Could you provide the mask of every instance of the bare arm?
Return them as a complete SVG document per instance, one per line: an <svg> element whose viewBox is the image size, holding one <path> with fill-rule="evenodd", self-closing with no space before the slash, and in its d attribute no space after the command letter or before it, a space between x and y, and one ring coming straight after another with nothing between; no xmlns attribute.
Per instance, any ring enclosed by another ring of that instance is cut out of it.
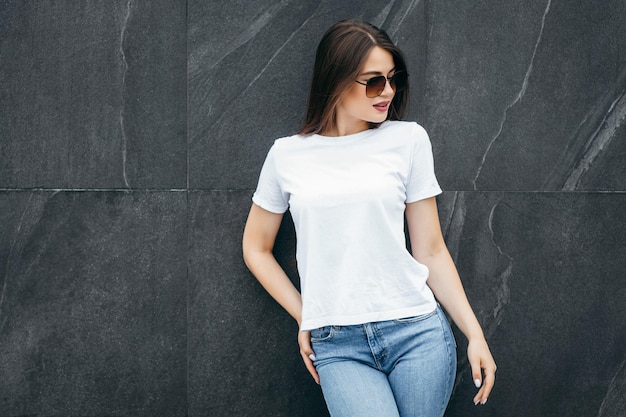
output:
<svg viewBox="0 0 626 417"><path fill-rule="evenodd" d="M302 316L302 302L300 294L273 255L273 246L284 214L271 213L253 203L244 230L242 245L244 261L248 268L266 290L297 322L300 327ZM313 353L310 343L310 332L299 332L298 339L300 346L300 352L307 368L317 383L319 383L319 379L309 355Z"/></svg>
<svg viewBox="0 0 626 417"><path fill-rule="evenodd" d="M482 387L474 398L474 403L485 403L495 382L496 365L490 352L481 328L469 303L456 268L443 239L438 216L435 197L406 204L406 215L413 255L420 262L429 268L430 273L427 283L437 299L450 315L454 322L468 339L468 358L472 369L473 379L476 385ZM484 380L482 373L484 369Z"/></svg>

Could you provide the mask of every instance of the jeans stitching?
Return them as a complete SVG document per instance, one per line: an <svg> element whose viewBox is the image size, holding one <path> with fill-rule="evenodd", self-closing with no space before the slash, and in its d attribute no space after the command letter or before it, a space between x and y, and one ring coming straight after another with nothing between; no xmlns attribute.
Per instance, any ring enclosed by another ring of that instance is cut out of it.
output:
<svg viewBox="0 0 626 417"><path fill-rule="evenodd" d="M329 328L329 332L327 336L323 337L315 338L317 337L311 337L311 343L317 343L327 341L331 339L334 337L335 331L335 326L328 326Z"/></svg>

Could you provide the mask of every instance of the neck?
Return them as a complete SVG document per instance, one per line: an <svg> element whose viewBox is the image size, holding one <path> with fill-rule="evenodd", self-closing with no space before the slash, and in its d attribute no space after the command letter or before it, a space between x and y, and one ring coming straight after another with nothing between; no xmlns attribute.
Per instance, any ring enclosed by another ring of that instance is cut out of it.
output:
<svg viewBox="0 0 626 417"><path fill-rule="evenodd" d="M369 123L363 121L359 121L359 123L350 124L342 123L337 123L329 129L321 133L323 134L321 135L334 137L345 136L350 135L362 132L370 128Z"/></svg>

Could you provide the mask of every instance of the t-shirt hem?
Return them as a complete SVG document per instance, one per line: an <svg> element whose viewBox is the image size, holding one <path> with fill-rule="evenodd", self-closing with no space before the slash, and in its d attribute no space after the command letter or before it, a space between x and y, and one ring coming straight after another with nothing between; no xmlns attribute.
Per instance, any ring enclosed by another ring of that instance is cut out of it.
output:
<svg viewBox="0 0 626 417"><path fill-rule="evenodd" d="M253 195L252 200L253 202L260 207L266 210L276 214L282 214L286 212L288 208L289 207L283 207L277 206L270 204L263 200Z"/></svg>
<svg viewBox="0 0 626 417"><path fill-rule="evenodd" d="M383 312L378 312L362 314L350 316L332 316L308 320L306 319L301 322L300 331L306 331L326 326L342 326L357 325L367 323L378 322L404 318L431 313L436 309L437 304L434 300L423 305Z"/></svg>
<svg viewBox="0 0 626 417"><path fill-rule="evenodd" d="M406 203L410 203L436 196L442 193L442 191L440 187L434 187L430 189L423 191L422 192L410 195L407 195L406 202Z"/></svg>

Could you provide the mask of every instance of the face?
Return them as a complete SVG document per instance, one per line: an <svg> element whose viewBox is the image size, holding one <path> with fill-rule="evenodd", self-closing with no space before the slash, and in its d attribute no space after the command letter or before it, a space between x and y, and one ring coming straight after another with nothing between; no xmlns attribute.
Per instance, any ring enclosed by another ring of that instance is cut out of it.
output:
<svg viewBox="0 0 626 417"><path fill-rule="evenodd" d="M365 84L369 78L382 75L389 78L393 75L395 67L393 57L388 51L376 46L369 53L359 74L356 79L347 90L343 92L336 109L336 135L346 135L360 132L369 129L369 123L380 123L386 120L390 105L395 94L388 81L379 97L368 98L366 94L366 86L361 84Z"/></svg>

